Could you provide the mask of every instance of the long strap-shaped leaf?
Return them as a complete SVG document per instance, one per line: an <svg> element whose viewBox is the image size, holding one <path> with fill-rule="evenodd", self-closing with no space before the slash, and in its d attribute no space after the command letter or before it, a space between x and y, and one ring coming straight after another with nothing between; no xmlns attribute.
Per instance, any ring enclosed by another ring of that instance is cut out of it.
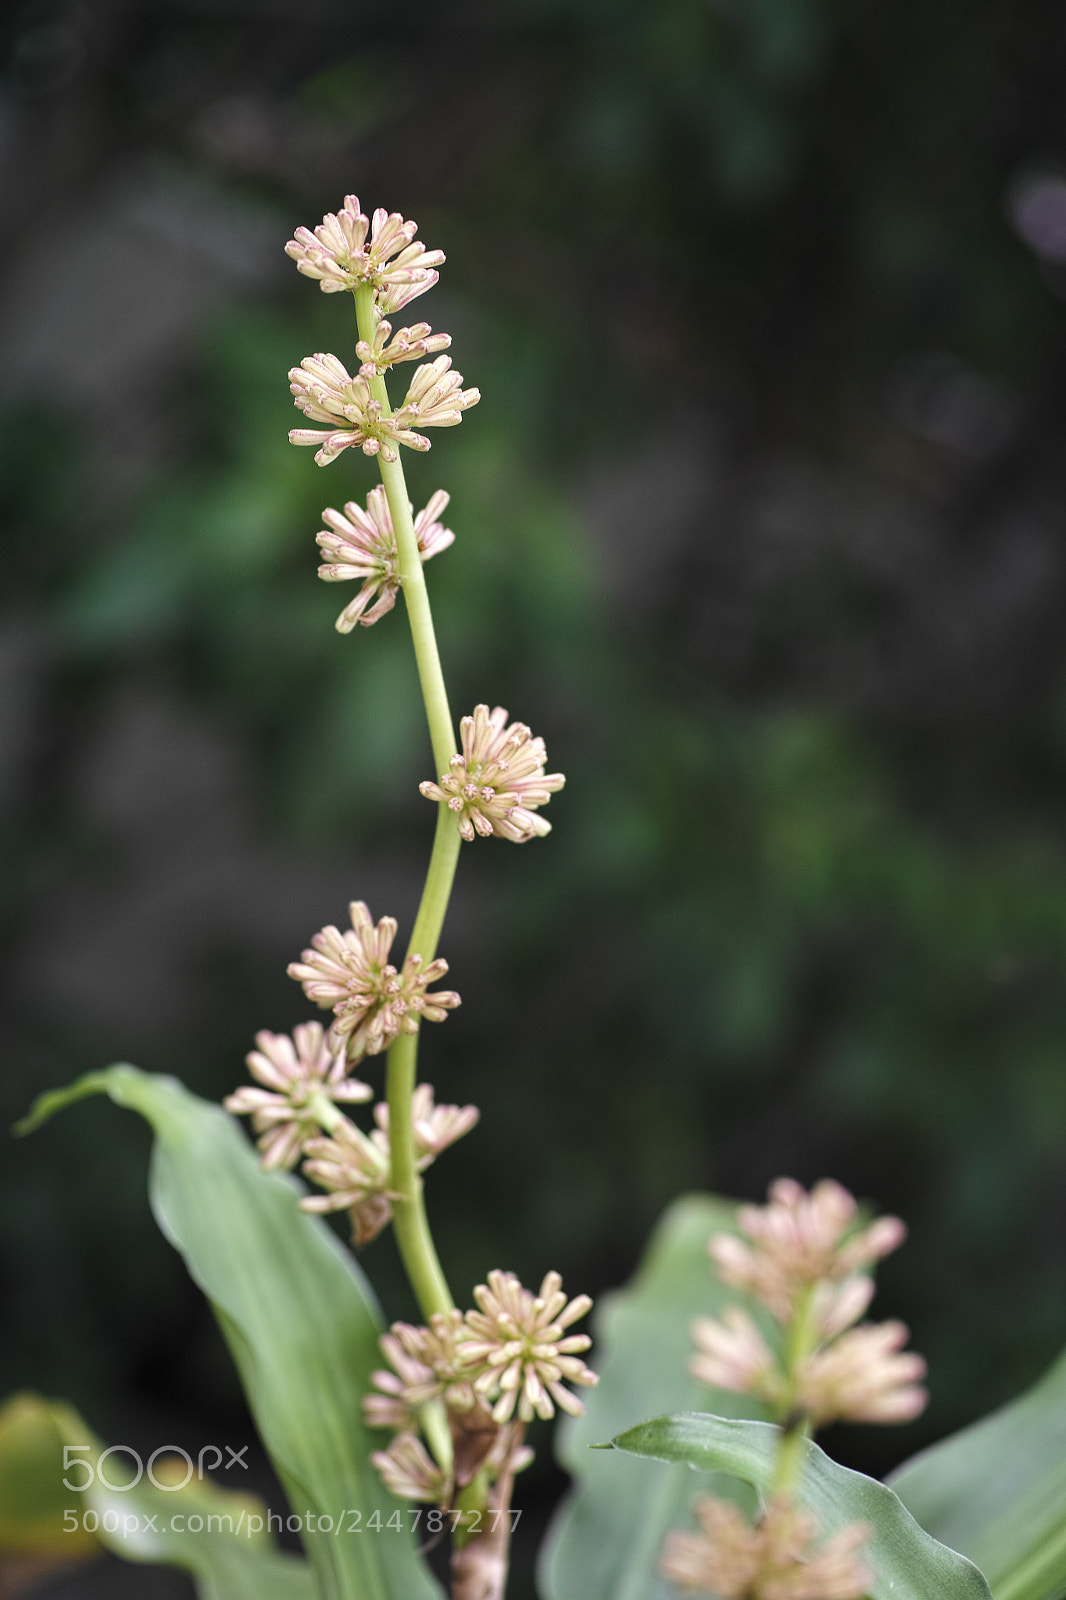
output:
<svg viewBox="0 0 1066 1600"><path fill-rule="evenodd" d="M1066 1595L1066 1355L1032 1388L1016 1400L915 1457L892 1476L890 1485L923 1526L979 1563L987 1575L995 1600L1059 1600Z"/></svg>
<svg viewBox="0 0 1066 1600"><path fill-rule="evenodd" d="M156 1134L149 1185L152 1208L161 1229L183 1256L191 1275L209 1297L237 1364L260 1435L304 1530L301 1535L316 1575L321 1600L434 1600L441 1592L414 1550L408 1508L387 1494L368 1460L371 1445L363 1425L360 1401L377 1358L380 1315L362 1274L327 1226L299 1209L297 1188L290 1178L262 1173L251 1147L233 1120L218 1107L193 1096L176 1080L121 1065L88 1075L66 1089L41 1097L21 1131L29 1131L57 1109L99 1092L146 1117Z"/></svg>
<svg viewBox="0 0 1066 1600"><path fill-rule="evenodd" d="M893 1492L884 1485L836 1463L811 1442L807 1443L797 1490L797 1501L814 1515L821 1533L826 1539L850 1523L865 1522L874 1530L867 1554L877 1577L870 1591L872 1600L990 1600L990 1591L980 1571L961 1555L936 1541L918 1525ZM722 1471L735 1475L764 1493L770 1489L777 1455L778 1430L767 1423L723 1418L701 1413L682 1413L639 1424L609 1441L614 1449L704 1471Z"/></svg>

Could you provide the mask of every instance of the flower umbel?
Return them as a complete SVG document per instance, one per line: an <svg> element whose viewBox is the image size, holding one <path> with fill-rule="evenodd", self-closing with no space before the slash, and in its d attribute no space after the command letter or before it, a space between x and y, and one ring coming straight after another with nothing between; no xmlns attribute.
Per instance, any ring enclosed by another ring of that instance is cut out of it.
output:
<svg viewBox="0 0 1066 1600"><path fill-rule="evenodd" d="M693 1321L691 1332L697 1350L688 1367L692 1374L709 1385L734 1392L751 1394L772 1401L779 1399L781 1380L775 1357L753 1319L739 1306L730 1306L725 1309L720 1319L704 1316Z"/></svg>
<svg viewBox="0 0 1066 1600"><path fill-rule="evenodd" d="M380 454L386 463L398 460L395 445L402 444L423 451L430 449L430 441L410 430L403 419L385 415L380 401L373 397L367 379L358 373L353 377L334 355L320 353L303 359L299 367L290 370L289 375L294 404L312 420L328 424L325 429L294 429L289 432L290 442L299 445L318 445L315 460L321 466L329 464L345 449L357 445L368 455Z"/></svg>
<svg viewBox="0 0 1066 1600"><path fill-rule="evenodd" d="M311 948L287 968L289 975L301 983L308 998L324 1009L333 1009L335 1019L329 1033L335 1048L345 1041L349 1061L385 1050L400 1033L417 1033L420 1020L440 1022L461 1000L455 991L427 992L429 985L448 972L447 962L439 958L424 966L419 954L408 955L400 971L387 960L398 926L393 918L383 917L375 926L365 903L356 901L350 904L352 928L342 932L331 924L312 937Z"/></svg>
<svg viewBox="0 0 1066 1600"><path fill-rule="evenodd" d="M394 312L433 286L438 279L437 267L445 261L444 253L414 242L418 224L379 207L371 222L361 210L358 196L348 195L340 212L327 214L313 232L301 226L284 248L302 274L318 280L324 293L354 291L363 282L373 285L377 307L383 313Z"/></svg>
<svg viewBox="0 0 1066 1600"><path fill-rule="evenodd" d="M388 1132L388 1107L384 1101L375 1106L376 1127L368 1136L347 1118L341 1118L328 1137L309 1138L304 1144L304 1175L319 1184L328 1194L301 1198L301 1206L308 1211L324 1212L345 1209L350 1211L355 1245L362 1246L375 1237L392 1218L392 1156ZM416 1171L423 1172L448 1145L473 1128L480 1116L475 1106L434 1105L433 1087L424 1082L415 1088L412 1105L416 1153Z"/></svg>
<svg viewBox="0 0 1066 1600"><path fill-rule="evenodd" d="M317 542L326 557L317 574L325 581L362 580L362 587L337 618L335 626L340 633L350 632L357 622L368 627L393 608L399 587L396 538L385 491L380 485L369 492L365 511L353 501L345 504L343 514L329 507L322 514L329 531L317 534ZM448 504L449 495L439 489L414 519L414 531L421 560L425 562L454 543L454 534L437 520ZM369 605L377 593L376 603Z"/></svg>
<svg viewBox="0 0 1066 1600"><path fill-rule="evenodd" d="M360 1248L378 1235L391 1219L390 1170L389 1153L346 1118L328 1136L309 1139L304 1146L305 1160L302 1170L305 1176L326 1190L327 1194L303 1196L299 1202L304 1210L321 1213L348 1209L352 1223L353 1243Z"/></svg>
<svg viewBox="0 0 1066 1600"><path fill-rule="evenodd" d="M381 1336L380 1347L392 1370L376 1370L371 1377L376 1390L363 1397L364 1412L368 1425L402 1431L418 1429L418 1409L433 1399L442 1398L450 1410L471 1411L477 1402L468 1376L463 1372L460 1344L465 1327L461 1312L454 1310L447 1314L435 1312L426 1328L395 1322L388 1334Z"/></svg>
<svg viewBox="0 0 1066 1600"><path fill-rule="evenodd" d="M320 1120L315 1111L315 1102L366 1102L374 1094L368 1085L347 1076L344 1047L332 1047L318 1021L297 1025L291 1037L263 1031L256 1035L257 1050L249 1053L245 1060L253 1077L266 1087L243 1086L224 1100L225 1107L235 1114L250 1114L265 1168L292 1167L298 1159L304 1142L319 1132Z"/></svg>
<svg viewBox="0 0 1066 1600"><path fill-rule="evenodd" d="M414 1088L411 1111L418 1170L423 1170L446 1148L472 1129L479 1120L480 1114L477 1106L436 1105L432 1086L423 1081ZM388 1149L389 1109L386 1101L375 1105L374 1114L377 1127L371 1136L383 1148Z"/></svg>
<svg viewBox="0 0 1066 1600"><path fill-rule="evenodd" d="M474 1392L494 1402L492 1416L498 1422L508 1421L517 1406L519 1419L529 1422L534 1414L546 1419L554 1415L553 1401L573 1416L585 1410L581 1401L563 1385L563 1380L583 1386L594 1386L599 1380L575 1354L592 1344L587 1335L565 1335L565 1329L588 1312L593 1302L584 1294L567 1303L558 1272L547 1273L536 1296L522 1287L515 1274L496 1270L488 1274L488 1284L473 1289L479 1310L467 1312L462 1354L463 1366L474 1375Z"/></svg>
<svg viewBox="0 0 1066 1600"><path fill-rule="evenodd" d="M905 1236L905 1225L896 1217L883 1217L857 1232L852 1229L858 1206L848 1190L830 1180L822 1180L809 1194L793 1179L781 1178L771 1185L769 1202L765 1207L742 1206L736 1218L750 1245L729 1234L715 1234L707 1245L723 1282L753 1294L783 1323L790 1320L799 1298L821 1283L838 1283L897 1248ZM823 1315L831 1316L829 1305L823 1305Z"/></svg>
<svg viewBox="0 0 1066 1600"><path fill-rule="evenodd" d="M439 1500L446 1485L446 1476L432 1459L418 1437L412 1432L398 1434L387 1450L373 1453L370 1459L393 1494L418 1501L435 1502Z"/></svg>
<svg viewBox="0 0 1066 1600"><path fill-rule="evenodd" d="M428 780L420 783L420 793L428 799L444 803L456 814L460 834L469 842L477 834L524 842L548 833L552 825L534 813L566 783L563 774L545 775L546 750L542 738L534 738L525 723L507 724L507 710L480 705L460 723L462 753L451 758L450 770L442 774L439 783Z"/></svg>
<svg viewBox="0 0 1066 1600"><path fill-rule="evenodd" d="M847 1526L816 1551L810 1547L817 1528L812 1517L781 1501L772 1502L761 1521L754 1528L735 1505L706 1495L694 1505L701 1525L700 1533L674 1532L668 1534L660 1567L664 1575L689 1593L710 1593L724 1600L862 1600L874 1578L859 1553L871 1532L863 1523Z"/></svg>
<svg viewBox="0 0 1066 1600"><path fill-rule="evenodd" d="M835 1420L889 1424L909 1422L922 1413L929 1396L918 1380L925 1376L927 1362L918 1354L901 1350L910 1333L900 1320L880 1324L866 1324L850 1330L826 1348L815 1352L800 1365L796 1379L796 1404L817 1428Z"/></svg>

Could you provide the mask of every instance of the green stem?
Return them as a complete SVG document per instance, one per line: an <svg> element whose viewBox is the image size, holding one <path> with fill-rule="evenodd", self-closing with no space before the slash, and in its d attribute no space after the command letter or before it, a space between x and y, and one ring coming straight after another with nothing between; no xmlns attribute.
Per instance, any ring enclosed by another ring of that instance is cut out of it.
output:
<svg viewBox="0 0 1066 1600"><path fill-rule="evenodd" d="M791 1498L799 1477L811 1431L809 1419L795 1410L795 1391L800 1367L817 1345L817 1330L814 1318L814 1291L812 1287L799 1297L794 1308L788 1332L785 1357L786 1397L783 1403L786 1420L781 1432L772 1484L772 1494L784 1498Z"/></svg>
<svg viewBox="0 0 1066 1600"><path fill-rule="evenodd" d="M386 1087L389 1117L394 1228L402 1260L424 1315L450 1311L454 1305L430 1232L417 1165L412 1110L417 1071L418 1035L400 1034L388 1052ZM457 748L402 463L385 461L379 453L378 463L396 538L398 576L403 591L430 733L436 777L446 772ZM433 959L449 901L461 843L455 818L441 803L426 881L407 954L419 954L426 965ZM360 338L373 346L378 317L371 285L361 285L354 294ZM393 415L383 376L369 379L371 391L386 417Z"/></svg>
<svg viewBox="0 0 1066 1600"><path fill-rule="evenodd" d="M803 1418L786 1429L782 1429L770 1492L775 1497L790 1499L798 1482L810 1431L808 1423Z"/></svg>

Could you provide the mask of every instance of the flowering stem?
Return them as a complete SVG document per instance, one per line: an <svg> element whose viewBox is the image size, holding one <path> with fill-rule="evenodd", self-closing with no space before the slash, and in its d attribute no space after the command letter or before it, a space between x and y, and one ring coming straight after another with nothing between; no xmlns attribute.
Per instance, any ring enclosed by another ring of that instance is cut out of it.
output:
<svg viewBox="0 0 1066 1600"><path fill-rule="evenodd" d="M788 1416L782 1428L773 1478L773 1493L784 1498L791 1497L802 1466L805 1446L811 1434L810 1422L806 1415L795 1410L795 1389L800 1368L817 1344L818 1333L814 1315L814 1289L810 1288L799 1296L794 1307L788 1333L785 1362L788 1394L787 1405Z"/></svg>
<svg viewBox="0 0 1066 1600"><path fill-rule="evenodd" d="M454 1305L430 1232L416 1160L412 1108L416 1080L418 1035L401 1034L389 1049L386 1084L389 1120L394 1228L403 1263L424 1315L450 1311ZM397 572L404 595L437 773L445 773L457 748L402 464L398 459L388 463L379 452L378 463L397 543ZM449 901L461 840L454 817L442 803L421 902L407 953L420 955L425 965L433 959ZM362 284L354 293L360 339L373 346L378 318L372 285ZM385 380L380 374L368 382L386 417L392 414Z"/></svg>

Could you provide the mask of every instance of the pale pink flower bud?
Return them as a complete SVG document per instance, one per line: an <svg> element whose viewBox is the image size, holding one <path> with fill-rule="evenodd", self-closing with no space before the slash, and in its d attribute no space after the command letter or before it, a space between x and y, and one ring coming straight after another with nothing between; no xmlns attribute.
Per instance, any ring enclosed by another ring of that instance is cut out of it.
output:
<svg viewBox="0 0 1066 1600"><path fill-rule="evenodd" d="M889 1424L907 1422L921 1414L929 1396L918 1380L925 1376L926 1364L921 1355L901 1351L909 1333L903 1322L891 1321L880 1324L859 1326L841 1335L832 1345L811 1355L800 1367L796 1377L797 1406L807 1414L815 1427L836 1420Z"/></svg>
<svg viewBox="0 0 1066 1600"><path fill-rule="evenodd" d="M533 737L528 727L522 723L508 724L506 709L482 704L460 722L462 753L451 758L450 770L442 775L438 784L427 780L418 786L423 797L445 804L455 813L462 838L472 842L476 834L523 842L548 834L551 825L535 811L566 783L563 774L544 774L546 755L543 739Z"/></svg>
<svg viewBox="0 0 1066 1600"><path fill-rule="evenodd" d="M724 1311L720 1320L702 1316L693 1322L691 1332L697 1350L688 1367L692 1374L709 1385L734 1392L752 1394L772 1401L779 1397L781 1382L775 1359L753 1319L741 1307L731 1306Z"/></svg>
<svg viewBox="0 0 1066 1600"><path fill-rule="evenodd" d="M865 1313L875 1293L875 1286L872 1278L864 1274L857 1274L838 1283L824 1281L815 1286L812 1310L813 1325L821 1341L825 1342L833 1339L856 1321Z"/></svg>
<svg viewBox="0 0 1066 1600"><path fill-rule="evenodd" d="M402 1433L397 1436L386 1451L373 1453L370 1459L392 1494L417 1501L438 1502L443 1496L447 1481L444 1474L432 1459L419 1439L412 1433Z"/></svg>
<svg viewBox="0 0 1066 1600"><path fill-rule="evenodd" d="M317 1021L298 1025L291 1037L263 1031L256 1035L257 1050L245 1057L250 1072L264 1088L244 1086L223 1101L230 1112L251 1115L265 1169L293 1167L306 1141L321 1130L313 1105L314 1100L356 1103L372 1099L371 1087L347 1075L345 1049L332 1046Z"/></svg>
<svg viewBox="0 0 1066 1600"><path fill-rule="evenodd" d="M813 1517L780 1500L771 1503L761 1521L753 1527L736 1505L704 1495L694 1505L702 1530L696 1534L677 1531L668 1534L661 1563L663 1574L688 1593L716 1595L721 1600L861 1600L875 1579L858 1553L872 1530L859 1523L843 1529L816 1551L810 1547L817 1528Z"/></svg>
<svg viewBox="0 0 1066 1600"><path fill-rule="evenodd" d="M846 1279L899 1245L906 1231L897 1218L882 1218L857 1233L850 1233L857 1211L855 1199L839 1184L823 1179L809 1194L793 1180L782 1177L771 1186L769 1202L765 1207L743 1206L738 1209L737 1224L749 1243L726 1234L714 1235L707 1245L723 1281L758 1297L782 1323L790 1320L798 1298L819 1284ZM863 1291L852 1287L833 1311L826 1304L822 1313L838 1326L847 1326L839 1320L858 1300Z"/></svg>

